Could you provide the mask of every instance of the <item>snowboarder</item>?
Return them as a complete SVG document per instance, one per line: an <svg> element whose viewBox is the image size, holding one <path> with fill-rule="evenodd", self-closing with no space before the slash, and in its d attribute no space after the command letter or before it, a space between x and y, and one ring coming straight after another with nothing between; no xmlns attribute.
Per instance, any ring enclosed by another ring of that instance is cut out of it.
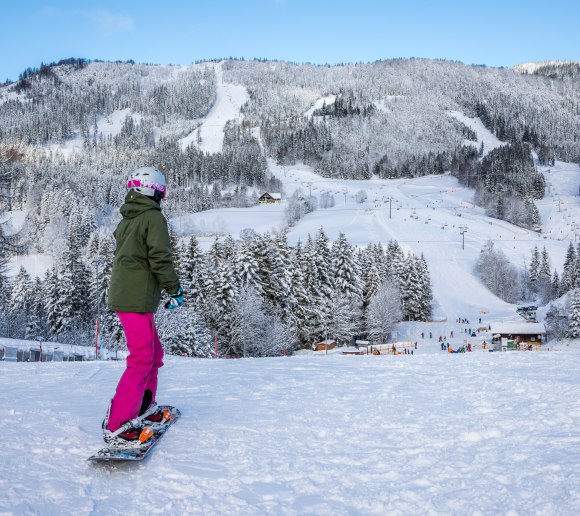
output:
<svg viewBox="0 0 580 516"><path fill-rule="evenodd" d="M162 366L163 351L155 325L154 314L160 302L162 288L171 298L163 305L168 309L179 308L183 302L183 293L173 261L167 222L161 211L161 202L166 196L166 184L164 174L154 167L142 167L130 174L127 184L128 192L120 211L123 218L115 230L116 250L112 269L108 303L109 309L116 312L124 331L129 352L126 369L119 382L103 423L104 441L111 445L138 442L143 426L162 421L163 415L155 402L156 396L158 369Z"/></svg>

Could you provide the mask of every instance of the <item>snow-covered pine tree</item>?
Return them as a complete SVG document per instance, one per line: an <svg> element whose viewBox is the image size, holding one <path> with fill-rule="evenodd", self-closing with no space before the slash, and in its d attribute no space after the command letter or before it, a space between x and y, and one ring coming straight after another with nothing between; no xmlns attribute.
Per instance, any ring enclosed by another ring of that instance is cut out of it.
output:
<svg viewBox="0 0 580 516"><path fill-rule="evenodd" d="M194 356L200 358L210 358L213 353L212 338L211 334L198 310L196 306L190 306L185 308L185 329L184 342L180 348L181 353L187 353L187 356Z"/></svg>
<svg viewBox="0 0 580 516"><path fill-rule="evenodd" d="M282 230L271 243L269 257L270 255L271 274L269 278L269 282L265 284L265 293L267 297L273 304L276 310L284 310L287 303L291 284L291 263L290 250L288 246L286 232Z"/></svg>
<svg viewBox="0 0 580 516"><path fill-rule="evenodd" d="M47 327L45 319L45 313L42 296L42 281L37 276L31 284L30 299L30 306L24 339L35 340L33 339L43 338L47 333Z"/></svg>
<svg viewBox="0 0 580 516"><path fill-rule="evenodd" d="M315 268L315 279L316 285L315 287L318 294L328 297L331 297L334 285L333 279L331 276L331 265L332 261L330 251L329 240L324 231L323 227L320 227L314 240L313 255L313 260Z"/></svg>
<svg viewBox="0 0 580 516"><path fill-rule="evenodd" d="M217 269L219 263L224 259L223 254L222 245L217 237L214 240L207 253L207 258L209 262L209 272L213 270Z"/></svg>
<svg viewBox="0 0 580 516"><path fill-rule="evenodd" d="M168 223L168 232L169 234L172 253L173 260L176 270L179 271L181 266L180 266L181 255L179 247L179 242L174 228L172 224Z"/></svg>
<svg viewBox="0 0 580 516"><path fill-rule="evenodd" d="M537 288L536 283L538 279L540 267L540 254L537 244L533 250L529 268L529 272L530 288L533 292L537 292Z"/></svg>
<svg viewBox="0 0 580 516"><path fill-rule="evenodd" d="M221 258L231 262L233 261L237 251L237 245L231 234L228 234L224 240L223 240L221 248L222 254Z"/></svg>
<svg viewBox="0 0 580 516"><path fill-rule="evenodd" d="M381 281L384 281L392 275L391 265L389 260L381 243L370 244L370 250L374 258L374 262L378 270Z"/></svg>
<svg viewBox="0 0 580 516"><path fill-rule="evenodd" d="M538 277L550 278L551 263L550 259L549 254L546 247L544 246L542 251L541 258L541 263L539 269Z"/></svg>
<svg viewBox="0 0 580 516"><path fill-rule="evenodd" d="M363 306L366 308L377 291L382 281L379 265L375 262L376 254L373 252L371 244L359 253L360 268L362 272L363 296Z"/></svg>
<svg viewBox="0 0 580 516"><path fill-rule="evenodd" d="M206 261L199 247L198 241L196 237L192 236L189 241L180 260L181 267L180 272L180 277L186 297L194 303L199 304L204 304L206 300L205 296L206 272Z"/></svg>
<svg viewBox="0 0 580 516"><path fill-rule="evenodd" d="M24 338L25 334L25 330L28 323L32 301L32 285L30 276L22 266L12 282L7 307L6 321L8 326L7 331L9 337Z"/></svg>
<svg viewBox="0 0 580 516"><path fill-rule="evenodd" d="M292 259L291 268L291 280L289 293L287 302L281 313L283 321L290 325L301 344L307 344L309 339L308 326L310 303L309 293L305 285L305 282L300 263L302 251L300 242L298 242Z"/></svg>
<svg viewBox="0 0 580 516"><path fill-rule="evenodd" d="M432 315L433 294L432 290L430 274L428 268L427 262L422 252L420 259L416 262L418 267L421 280L421 311L420 320L425 321L430 319Z"/></svg>
<svg viewBox="0 0 580 516"><path fill-rule="evenodd" d="M575 287L570 293L570 305L569 324L569 328L567 334L568 338L580 338L580 287Z"/></svg>
<svg viewBox="0 0 580 516"><path fill-rule="evenodd" d="M308 234L307 240L303 250L299 258L299 262L304 280L304 284L311 297L317 293L316 287L316 269L314 261L314 244L310 234Z"/></svg>
<svg viewBox="0 0 580 516"><path fill-rule="evenodd" d="M421 268L419 265L419 260L409 252L406 259L406 274L400 288L401 294L401 302L403 310L403 317L407 320L423 320L423 288L421 276Z"/></svg>
<svg viewBox="0 0 580 516"><path fill-rule="evenodd" d="M78 242L73 236L68 239L68 248L65 252L63 259L61 270L61 292L63 299L63 306L62 321L63 329L71 331L82 327L88 323L94 313L95 301L88 295L91 291L90 287L91 283L91 276L88 269L83 263Z"/></svg>
<svg viewBox="0 0 580 516"><path fill-rule="evenodd" d="M258 261L254 240L245 240L238 245L238 249L234 261L234 267L236 279L238 283L241 287L252 287L261 295L263 295L263 291L262 278L260 272L260 265Z"/></svg>
<svg viewBox="0 0 580 516"><path fill-rule="evenodd" d="M576 263L575 282L575 286L580 286L580 241L577 246L576 259Z"/></svg>
<svg viewBox="0 0 580 516"><path fill-rule="evenodd" d="M540 297L542 304L546 304L553 298L552 281L550 270L551 268L550 258L546 248L544 245L541 255L541 260L536 283L536 289Z"/></svg>
<svg viewBox="0 0 580 516"><path fill-rule="evenodd" d="M232 306L237 295L238 289L230 263L222 260L218 265L215 274L211 294L209 299L210 307L210 312L209 317L212 322L211 326L217 329L220 335L225 340L224 344L228 347L230 339Z"/></svg>
<svg viewBox="0 0 580 516"><path fill-rule="evenodd" d="M43 287L45 304L44 306L47 316L47 321L51 334L57 336L61 334L63 330L63 322L67 308L65 304L65 298L62 289L62 284L55 266L51 270L46 272L43 283Z"/></svg>
<svg viewBox="0 0 580 516"><path fill-rule="evenodd" d="M254 356L254 348L262 337L266 326L268 322L264 311L262 298L254 288L250 286L245 286L240 291L239 295L232 304L230 353L236 356Z"/></svg>
<svg viewBox="0 0 580 516"><path fill-rule="evenodd" d="M398 284L400 285L405 276L406 272L406 260L405 255L403 251L397 241L391 240L387 246L387 256L389 264L393 274L393 277Z"/></svg>
<svg viewBox="0 0 580 516"><path fill-rule="evenodd" d="M31 297L32 287L31 278L28 272L21 266L11 285L11 293L9 303L11 310L21 313L26 316L29 310L32 301Z"/></svg>
<svg viewBox="0 0 580 516"><path fill-rule="evenodd" d="M330 335L335 339L337 343L344 345L349 344L352 338L360 333L361 328L362 310L362 306L358 297L336 290L329 302L330 306L328 327Z"/></svg>
<svg viewBox="0 0 580 516"><path fill-rule="evenodd" d="M567 292L573 288L576 283L577 262L577 258L575 249L573 244L570 242L566 255L563 267L561 282L562 293Z"/></svg>
<svg viewBox="0 0 580 516"><path fill-rule="evenodd" d="M556 269L554 269L551 282L551 288L552 298L556 298L560 296L562 294L561 289L561 284L560 279L558 273Z"/></svg>
<svg viewBox="0 0 580 516"><path fill-rule="evenodd" d="M526 198L524 201L524 207L526 214L526 225L530 228L535 231L541 231L541 218L537 207L532 198ZM541 198L543 194L537 198Z"/></svg>
<svg viewBox="0 0 580 516"><path fill-rule="evenodd" d="M161 312L157 318L161 340L167 353L175 355L191 357L208 358L212 355L212 341L211 334L199 312L196 306L191 304L185 304L181 309L174 312L166 311Z"/></svg>
<svg viewBox="0 0 580 516"><path fill-rule="evenodd" d="M331 253L332 259L332 274L338 295L352 297L362 304L362 282L359 269L352 246L348 242L345 234L340 232L337 239L333 244Z"/></svg>

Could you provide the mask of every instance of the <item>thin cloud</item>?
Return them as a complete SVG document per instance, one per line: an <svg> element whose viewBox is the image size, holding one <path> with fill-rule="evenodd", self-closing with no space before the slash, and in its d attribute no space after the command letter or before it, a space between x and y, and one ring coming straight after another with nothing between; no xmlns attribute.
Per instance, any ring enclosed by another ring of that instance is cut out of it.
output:
<svg viewBox="0 0 580 516"><path fill-rule="evenodd" d="M113 13L103 9L92 11L86 14L91 21L95 24L98 29L108 34L130 31L134 29L134 19L130 16Z"/></svg>

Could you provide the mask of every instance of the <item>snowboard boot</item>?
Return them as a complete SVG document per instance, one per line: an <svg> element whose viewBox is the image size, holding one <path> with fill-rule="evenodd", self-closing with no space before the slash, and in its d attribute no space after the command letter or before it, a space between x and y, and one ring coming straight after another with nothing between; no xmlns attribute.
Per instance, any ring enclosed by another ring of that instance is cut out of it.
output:
<svg viewBox="0 0 580 516"><path fill-rule="evenodd" d="M141 421L135 419L125 422L120 428L115 431L104 429L103 434L104 441L111 447L137 447L148 442L154 433L153 429L148 426L143 426Z"/></svg>
<svg viewBox="0 0 580 516"><path fill-rule="evenodd" d="M165 408L161 407L155 403L152 403L149 407L139 418L144 424L149 425L153 428L161 426L167 422L171 417L171 411Z"/></svg>
<svg viewBox="0 0 580 516"><path fill-rule="evenodd" d="M146 424L152 424L154 428L160 426L171 418L171 412L158 406L156 402L152 402L152 393L150 389L146 389L144 393L141 407L138 418Z"/></svg>
<svg viewBox="0 0 580 516"><path fill-rule="evenodd" d="M115 431L111 431L107 429L108 422L112 400L108 408L107 413L102 423L103 434L103 438L106 444L112 447L130 447L139 446L149 440L154 433L150 426L145 426L144 422L139 417L125 422L120 428Z"/></svg>

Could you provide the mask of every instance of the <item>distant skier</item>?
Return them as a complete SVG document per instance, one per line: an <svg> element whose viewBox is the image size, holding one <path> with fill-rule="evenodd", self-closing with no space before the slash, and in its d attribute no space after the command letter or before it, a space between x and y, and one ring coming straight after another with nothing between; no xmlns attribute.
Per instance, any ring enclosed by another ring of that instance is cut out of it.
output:
<svg viewBox="0 0 580 516"><path fill-rule="evenodd" d="M130 174L127 184L128 192L120 211L123 218L115 230L116 248L112 271L108 301L109 309L116 312L124 329L129 353L126 368L119 382L103 423L104 441L110 444L123 444L138 440L144 425L161 421L162 415L155 402L158 370L162 366L163 351L155 325L154 316L160 301L162 288L166 291L170 298L164 306L169 309L179 308L183 302L183 293L173 261L167 222L161 211L161 201L166 196L166 184L164 174L153 167L142 167Z"/></svg>

